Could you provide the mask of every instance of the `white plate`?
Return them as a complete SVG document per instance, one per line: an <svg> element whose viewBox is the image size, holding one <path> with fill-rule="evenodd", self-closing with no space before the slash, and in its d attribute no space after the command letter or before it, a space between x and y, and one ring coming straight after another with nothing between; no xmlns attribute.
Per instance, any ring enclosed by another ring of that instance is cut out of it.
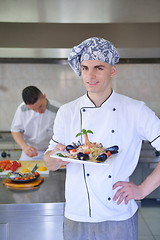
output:
<svg viewBox="0 0 160 240"><path fill-rule="evenodd" d="M95 164L100 166L104 165L102 166L106 166L110 165L111 161L110 161L114 156L114 155L118 155L116 154L115 154L110 157L105 162L99 163L94 162L90 161L86 161L82 160L65 157L61 157L57 155L56 154L59 153L63 154L64 156L64 152L62 151L60 152L56 152L58 153L51 155L50 156L50 157L57 158L67 162L69 162L81 164L88 164L95 165ZM67 154L66 152L65 155Z"/></svg>

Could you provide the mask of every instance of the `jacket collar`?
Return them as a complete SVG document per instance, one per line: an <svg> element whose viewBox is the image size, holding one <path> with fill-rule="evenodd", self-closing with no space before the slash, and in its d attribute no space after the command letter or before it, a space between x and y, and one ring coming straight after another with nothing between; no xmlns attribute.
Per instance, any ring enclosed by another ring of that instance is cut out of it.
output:
<svg viewBox="0 0 160 240"><path fill-rule="evenodd" d="M86 107L97 108L99 108L107 105L114 100L112 99L115 99L115 96L116 94L114 90L112 90L112 92L108 98L102 103L100 107L96 107L93 101L89 98L88 93L85 94L82 99L82 107Z"/></svg>

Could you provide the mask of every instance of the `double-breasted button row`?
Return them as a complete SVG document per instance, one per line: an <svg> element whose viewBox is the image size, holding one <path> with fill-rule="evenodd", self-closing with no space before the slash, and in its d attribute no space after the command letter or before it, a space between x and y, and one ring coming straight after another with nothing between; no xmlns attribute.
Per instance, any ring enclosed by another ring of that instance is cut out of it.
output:
<svg viewBox="0 0 160 240"><path fill-rule="evenodd" d="M115 130L113 129L112 128L111 133L115 133ZM86 109L82 109L83 112L86 112ZM116 108L113 108L113 111L116 111Z"/></svg>
<svg viewBox="0 0 160 240"><path fill-rule="evenodd" d="M88 173L85 175L88 177L91 175ZM110 201L111 199L111 197L107 197L109 198L106 200ZM111 178L113 176L109 175L108 174L108 178Z"/></svg>
<svg viewBox="0 0 160 240"><path fill-rule="evenodd" d="M113 129L110 131L113 133L115 133L115 130ZM111 109L114 111L116 111L116 108Z"/></svg>
<svg viewBox="0 0 160 240"><path fill-rule="evenodd" d="M113 176L109 175L108 174L108 178L111 178ZM90 174L88 173L85 175L90 176Z"/></svg>
<svg viewBox="0 0 160 240"><path fill-rule="evenodd" d="M87 109L83 108L82 111L85 112L86 110ZM114 111L116 111L116 108L111 109Z"/></svg>
<svg viewBox="0 0 160 240"><path fill-rule="evenodd" d="M111 199L111 197L108 197L108 201L112 200ZM108 178L112 178L112 176L110 175L108 175Z"/></svg>

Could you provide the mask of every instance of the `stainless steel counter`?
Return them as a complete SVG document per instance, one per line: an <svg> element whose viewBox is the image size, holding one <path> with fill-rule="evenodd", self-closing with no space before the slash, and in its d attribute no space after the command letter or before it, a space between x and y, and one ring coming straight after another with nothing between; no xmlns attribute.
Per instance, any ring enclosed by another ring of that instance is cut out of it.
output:
<svg viewBox="0 0 160 240"><path fill-rule="evenodd" d="M57 170L59 171L51 172L50 171L49 176L45 177L44 181L40 186L38 189L32 190L12 190L7 188L3 186L2 181L5 178L0 178L0 204L10 204L39 203L49 203L64 202L65 200L64 194L65 182L65 170Z"/></svg>
<svg viewBox="0 0 160 240"><path fill-rule="evenodd" d="M44 181L38 189L32 190L12 190L7 188L3 186L2 182L3 178L0 178L0 240L28 240L32 239L45 240L63 240L63 217L65 197L64 198L65 186L65 177L66 173L65 170L57 170L59 171L49 173L49 176L45 177ZM160 157L155 155L155 151L147 142L144 150L141 154L139 163L134 173L131 178L135 183L142 182L147 175L151 172L157 163ZM148 198L159 198L160 194L160 189L154 191Z"/></svg>
<svg viewBox="0 0 160 240"><path fill-rule="evenodd" d="M50 172L49 176L46 177L43 182L38 189L32 190L12 190L7 188L3 186L2 182L3 178L0 178L0 239L5 240L28 240L32 239L45 240L63 240L63 221L64 203L65 199L64 196L65 174L65 170L59 170L55 172Z"/></svg>

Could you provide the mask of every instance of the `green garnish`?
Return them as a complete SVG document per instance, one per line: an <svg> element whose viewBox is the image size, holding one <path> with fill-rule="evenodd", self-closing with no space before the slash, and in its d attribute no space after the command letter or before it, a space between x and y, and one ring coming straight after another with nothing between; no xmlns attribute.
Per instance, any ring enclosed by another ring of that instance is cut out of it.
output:
<svg viewBox="0 0 160 240"><path fill-rule="evenodd" d="M80 133L79 133L74 137L77 137L83 135L84 135L84 139L85 145L89 145L90 143L88 136L88 133L92 133L92 134L94 133L90 130L82 129Z"/></svg>
<svg viewBox="0 0 160 240"><path fill-rule="evenodd" d="M63 155L64 154L59 153L55 154L58 155L60 157L67 157Z"/></svg>
<svg viewBox="0 0 160 240"><path fill-rule="evenodd" d="M76 137L80 136L81 135L86 135L88 133L92 133L92 134L94 133L90 130L82 129L81 132L76 135Z"/></svg>

